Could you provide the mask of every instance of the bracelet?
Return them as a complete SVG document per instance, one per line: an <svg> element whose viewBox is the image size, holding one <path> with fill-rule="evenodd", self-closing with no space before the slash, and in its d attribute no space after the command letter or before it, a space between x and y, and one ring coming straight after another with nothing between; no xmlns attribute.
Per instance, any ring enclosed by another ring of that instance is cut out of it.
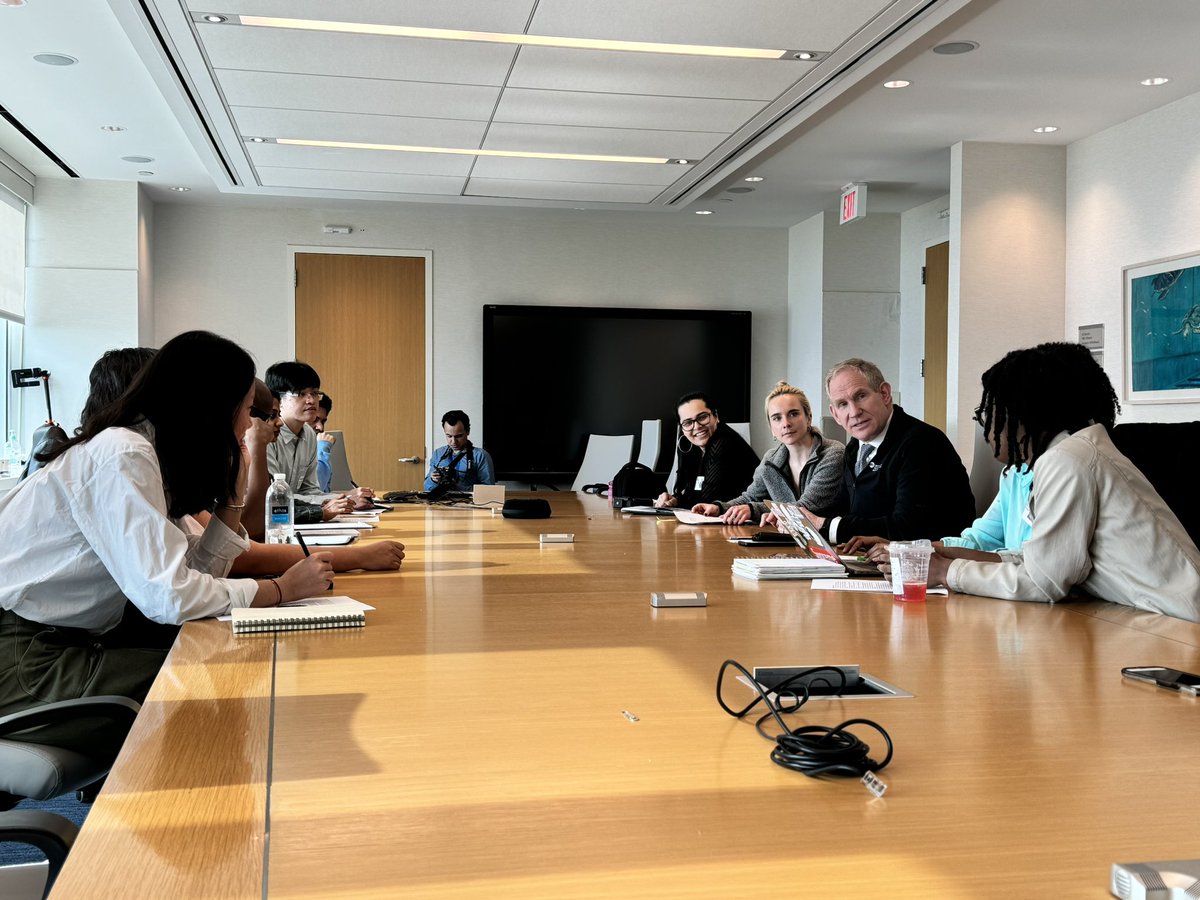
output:
<svg viewBox="0 0 1200 900"><path fill-rule="evenodd" d="M277 594L277 600L276 605L279 605L283 603L282 591L276 579L271 578L266 581L274 586Z"/></svg>
<svg viewBox="0 0 1200 900"><path fill-rule="evenodd" d="M245 503L240 504L236 504L224 503L223 508L227 509L240 510L245 508Z"/></svg>

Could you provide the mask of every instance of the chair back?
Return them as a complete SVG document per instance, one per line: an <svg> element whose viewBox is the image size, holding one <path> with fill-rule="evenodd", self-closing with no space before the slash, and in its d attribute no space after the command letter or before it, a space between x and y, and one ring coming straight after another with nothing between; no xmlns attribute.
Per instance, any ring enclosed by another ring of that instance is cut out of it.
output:
<svg viewBox="0 0 1200 900"><path fill-rule="evenodd" d="M331 470L330 491L350 491L356 486L352 479L347 457L344 432L339 431L330 431L329 434L336 437L336 441L331 446L329 456Z"/></svg>
<svg viewBox="0 0 1200 900"><path fill-rule="evenodd" d="M1194 467L1195 450L1200 439L1200 421L1172 423L1130 423L1116 425L1110 433L1113 443L1142 473L1178 518L1194 542L1200 547L1200 506L1195 503L1195 488L1190 474Z"/></svg>
<svg viewBox="0 0 1200 900"><path fill-rule="evenodd" d="M639 453L637 461L651 469L655 469L660 452L662 419L643 420L642 424Z"/></svg>
<svg viewBox="0 0 1200 900"><path fill-rule="evenodd" d="M607 485L618 470L632 459L634 435L604 435L590 434L583 461L572 487L572 491L580 491L584 485L597 483Z"/></svg>

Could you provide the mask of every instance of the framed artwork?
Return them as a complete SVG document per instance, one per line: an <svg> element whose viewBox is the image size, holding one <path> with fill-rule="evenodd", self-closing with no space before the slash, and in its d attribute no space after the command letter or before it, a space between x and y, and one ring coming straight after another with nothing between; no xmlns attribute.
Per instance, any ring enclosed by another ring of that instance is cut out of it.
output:
<svg viewBox="0 0 1200 900"><path fill-rule="evenodd" d="M1125 401L1133 403L1156 403L1200 400L1200 254L1193 254L1123 268L1125 311Z"/></svg>

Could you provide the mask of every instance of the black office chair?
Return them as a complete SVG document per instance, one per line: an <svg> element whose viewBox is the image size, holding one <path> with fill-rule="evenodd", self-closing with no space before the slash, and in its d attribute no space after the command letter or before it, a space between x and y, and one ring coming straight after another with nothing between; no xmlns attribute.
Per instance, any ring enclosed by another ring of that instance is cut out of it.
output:
<svg viewBox="0 0 1200 900"><path fill-rule="evenodd" d="M141 706L134 701L120 696L98 696L55 702L0 718L0 811L0 840L30 844L47 855L48 872L43 897L48 895L78 832L76 824L56 814L37 810L12 810L23 799L46 800L70 791L77 791L82 799L91 800L112 766L114 755L110 749L94 755L37 741L40 734L62 735L65 728L85 736L98 727L128 732Z"/></svg>

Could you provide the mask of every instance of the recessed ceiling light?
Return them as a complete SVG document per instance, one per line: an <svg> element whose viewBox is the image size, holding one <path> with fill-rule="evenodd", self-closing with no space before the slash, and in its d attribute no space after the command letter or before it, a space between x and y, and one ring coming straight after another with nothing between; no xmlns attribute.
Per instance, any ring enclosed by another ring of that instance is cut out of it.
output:
<svg viewBox="0 0 1200 900"><path fill-rule="evenodd" d="M136 173L140 176L153 176L155 173L152 171L147 170L143 170Z"/></svg>
<svg viewBox="0 0 1200 900"><path fill-rule="evenodd" d="M153 158L146 156L124 156L120 158L126 162L143 164L153 162Z"/></svg>
<svg viewBox="0 0 1200 900"><path fill-rule="evenodd" d="M742 186L737 187L732 187L728 189L729 193L739 194L743 194L747 193L754 192L755 188Z"/></svg>
<svg viewBox="0 0 1200 900"><path fill-rule="evenodd" d="M679 165L691 165L695 161L687 159L679 158L678 159L670 160L671 163Z"/></svg>
<svg viewBox="0 0 1200 900"><path fill-rule="evenodd" d="M650 164L665 164L678 162L670 158L587 154L556 153L548 152L470 148L434 147L286 138L275 138L274 143L282 145L288 145L397 152L429 153L508 158L522 158L578 161Z"/></svg>
<svg viewBox="0 0 1200 900"><path fill-rule="evenodd" d="M1059 126L1049 125L1034 127L1033 132L1040 134L1046 134L1055 132L1059 130Z"/></svg>
<svg viewBox="0 0 1200 900"><path fill-rule="evenodd" d="M971 52L979 48L979 43L972 41L953 41L937 45L933 48L933 52L942 55L957 55Z"/></svg>
<svg viewBox="0 0 1200 900"><path fill-rule="evenodd" d="M217 24L223 23L227 21L227 17L222 15L212 14L207 14L203 16L203 21L210 23Z"/></svg>
<svg viewBox="0 0 1200 900"><path fill-rule="evenodd" d="M1157 76L1144 79L1140 81L1140 84L1146 86L1159 86L1168 83L1170 79L1162 76Z"/></svg>
<svg viewBox="0 0 1200 900"><path fill-rule="evenodd" d="M5 7L17 7L25 5L25 0L0 0L0 6Z"/></svg>
<svg viewBox="0 0 1200 900"><path fill-rule="evenodd" d="M723 203L733 203L735 199L727 197L722 197L720 198L714 198L714 202Z"/></svg>
<svg viewBox="0 0 1200 900"><path fill-rule="evenodd" d="M77 58L65 54L57 53L38 53L33 56L34 60L40 63L53 66L71 66L78 62Z"/></svg>
<svg viewBox="0 0 1200 900"><path fill-rule="evenodd" d="M791 55L795 59L803 61L813 61L818 59L821 55L821 54L815 51L797 51Z"/></svg>
<svg viewBox="0 0 1200 900"><path fill-rule="evenodd" d="M883 87L890 89L898 89L907 87L911 85L911 81L901 79L884 82Z"/></svg>
<svg viewBox="0 0 1200 900"><path fill-rule="evenodd" d="M696 210L695 213L697 215L703 215L705 216L714 214L712 210Z"/></svg>
<svg viewBox="0 0 1200 900"><path fill-rule="evenodd" d="M239 15L235 24L246 26L374 35L439 40L497 43L516 45L666 54L758 59L800 59L800 53L812 53L809 59L817 57L816 51L681 44L582 38L531 34L472 31L438 28L243 15Z"/></svg>
<svg viewBox="0 0 1200 900"><path fill-rule="evenodd" d="M126 130L125 126L115 125L106 125L100 126L100 130L105 132L114 133L122 132Z"/></svg>
<svg viewBox="0 0 1200 900"><path fill-rule="evenodd" d="M192 189L190 187L180 186L173 186L169 189L176 192L188 192Z"/></svg>
<svg viewBox="0 0 1200 900"><path fill-rule="evenodd" d="M267 139L262 137L249 137L250 142L259 143L263 143L267 142Z"/></svg>

